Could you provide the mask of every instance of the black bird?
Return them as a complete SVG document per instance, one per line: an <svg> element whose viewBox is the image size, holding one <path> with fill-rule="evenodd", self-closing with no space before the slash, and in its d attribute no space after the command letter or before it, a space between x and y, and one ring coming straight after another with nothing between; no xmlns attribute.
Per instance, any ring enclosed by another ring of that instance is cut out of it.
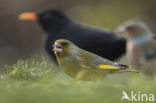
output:
<svg viewBox="0 0 156 103"><path fill-rule="evenodd" d="M57 10L48 10L38 13L28 12L23 13L19 16L21 20L36 21L39 23L45 32L46 33L45 48L48 54L55 60L56 60L56 58L53 51L52 52L53 47L52 47L56 39L67 39L71 41L75 44L81 48L110 60L114 60L118 58L123 54L125 53L126 42L125 38L120 37L115 34L111 32L109 32L95 28L90 27L79 24L76 23L69 19L66 15L61 12Z"/></svg>

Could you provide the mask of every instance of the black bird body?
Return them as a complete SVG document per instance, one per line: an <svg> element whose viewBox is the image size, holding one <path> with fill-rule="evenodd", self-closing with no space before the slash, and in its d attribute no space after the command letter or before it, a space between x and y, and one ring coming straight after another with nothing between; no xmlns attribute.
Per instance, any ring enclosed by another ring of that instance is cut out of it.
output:
<svg viewBox="0 0 156 103"><path fill-rule="evenodd" d="M126 43L125 39L119 37L109 32L105 32L100 30L91 28L84 26L76 24L71 24L74 26L69 27L67 26L68 29L63 30L63 31L58 34L52 33L47 33L46 38L45 44L45 48L49 55L53 58L55 56L53 51L52 50L52 44L54 44L55 40L60 39L60 38L67 39L73 42L79 46L80 47L86 50L91 52L108 59L110 60L114 60L121 56L125 51L125 43Z"/></svg>
<svg viewBox="0 0 156 103"><path fill-rule="evenodd" d="M37 14L38 20L39 23L45 32L46 33L45 48L47 52L52 58L56 60L56 58L54 52L52 51L54 42L58 39L66 39L71 41L78 46L83 49L96 54L110 60L114 60L118 58L123 54L125 53L126 41L124 38L120 37L113 33L102 30L95 28L90 27L79 24L76 23L72 21L65 15L59 11L55 10L46 10L48 11L44 11Z"/></svg>

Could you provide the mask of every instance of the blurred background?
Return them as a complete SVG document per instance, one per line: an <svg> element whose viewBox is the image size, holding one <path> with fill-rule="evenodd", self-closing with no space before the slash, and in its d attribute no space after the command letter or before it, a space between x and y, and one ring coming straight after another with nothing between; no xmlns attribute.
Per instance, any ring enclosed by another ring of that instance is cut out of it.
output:
<svg viewBox="0 0 156 103"><path fill-rule="evenodd" d="M42 53L42 45L44 33L40 27L37 23L21 21L18 19L18 15L23 12L28 11L30 11L37 12L42 10L54 8L62 11L72 19L78 23L82 23L82 24L94 26L105 29L110 29L108 30L114 31L117 26L124 22L128 20L139 20L143 21L148 24L154 33L156 33L155 27L156 25L156 1L152 0L12 0L14 1L8 0L0 0L0 64L10 63L14 63L19 59L25 59L30 58L37 57L38 54Z"/></svg>

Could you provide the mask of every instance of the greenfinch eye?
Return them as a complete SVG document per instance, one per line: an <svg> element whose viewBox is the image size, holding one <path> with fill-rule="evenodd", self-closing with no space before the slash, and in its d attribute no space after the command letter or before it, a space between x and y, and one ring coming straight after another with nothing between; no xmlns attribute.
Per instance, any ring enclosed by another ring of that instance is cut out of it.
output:
<svg viewBox="0 0 156 103"><path fill-rule="evenodd" d="M69 44L67 43L61 43L62 46L67 46Z"/></svg>

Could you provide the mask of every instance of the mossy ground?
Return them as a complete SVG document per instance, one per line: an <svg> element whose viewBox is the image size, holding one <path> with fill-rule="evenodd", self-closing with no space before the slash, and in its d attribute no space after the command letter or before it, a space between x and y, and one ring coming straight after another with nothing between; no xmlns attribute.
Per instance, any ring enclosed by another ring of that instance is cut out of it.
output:
<svg viewBox="0 0 156 103"><path fill-rule="evenodd" d="M49 66L48 64L45 60L41 61L30 60L22 61L24 60L19 60L16 65L10 66L3 66L5 67L1 69L5 70L5 72L1 72L0 81L0 103L120 103L121 101L121 97L123 96L122 92L123 90L127 92L129 94L131 91L145 93L151 93L155 95L156 97L156 80L150 78L141 74L133 73L124 73L112 75L107 76L107 77L102 80L98 80L91 82L87 82L74 80L67 76L57 67L51 64ZM124 100L123 103L131 103L128 101Z"/></svg>

